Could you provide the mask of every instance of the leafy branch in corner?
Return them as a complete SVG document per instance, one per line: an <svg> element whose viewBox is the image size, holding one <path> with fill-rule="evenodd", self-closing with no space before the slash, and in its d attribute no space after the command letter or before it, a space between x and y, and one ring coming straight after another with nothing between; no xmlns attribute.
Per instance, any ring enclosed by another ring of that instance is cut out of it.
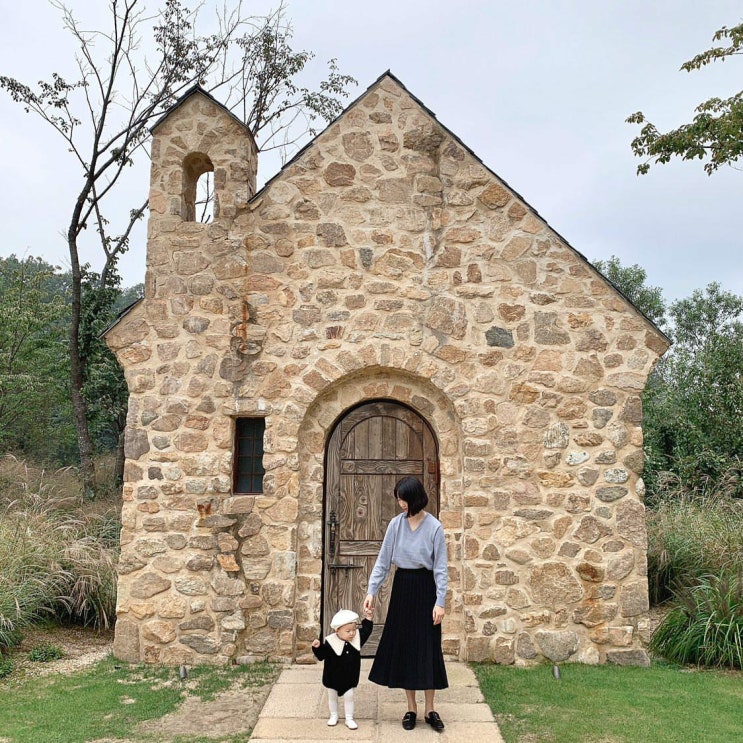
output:
<svg viewBox="0 0 743 743"><path fill-rule="evenodd" d="M652 164L667 164L674 156L686 160L706 160L704 168L709 176L724 165L733 165L743 154L743 90L727 98L712 97L695 108L696 114L690 122L663 133L639 111L626 118L628 123L642 125L640 132L631 143L633 153L644 160L637 168L637 174L647 174ZM723 27L714 34L713 41L728 40L728 45L715 46L699 54L682 65L681 69L690 73L714 62L723 62L731 57L743 54L743 24L731 28Z"/></svg>

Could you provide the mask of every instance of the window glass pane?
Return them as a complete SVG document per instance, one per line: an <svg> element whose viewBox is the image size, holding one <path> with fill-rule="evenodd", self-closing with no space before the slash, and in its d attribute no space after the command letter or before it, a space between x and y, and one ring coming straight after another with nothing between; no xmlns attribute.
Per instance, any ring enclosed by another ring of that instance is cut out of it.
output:
<svg viewBox="0 0 743 743"><path fill-rule="evenodd" d="M263 441L265 429L265 418L240 418L236 420L235 434L236 438L235 447L235 457L234 488L235 492L252 493L262 493L264 468L262 463L263 451Z"/></svg>

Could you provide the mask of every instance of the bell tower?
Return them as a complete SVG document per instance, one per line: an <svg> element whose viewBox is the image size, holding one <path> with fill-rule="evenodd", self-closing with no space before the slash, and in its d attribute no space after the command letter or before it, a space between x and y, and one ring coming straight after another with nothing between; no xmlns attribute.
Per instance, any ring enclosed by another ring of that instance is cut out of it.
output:
<svg viewBox="0 0 743 743"><path fill-rule="evenodd" d="M240 207L245 206L256 191L257 147L249 128L202 88L194 86L151 128L152 136L147 262L146 296L151 299L157 296L154 280L164 281L174 274L182 274L178 264L184 253L198 245L204 262L210 262L210 247L221 243L214 240L215 231L221 234L228 230ZM207 222L201 221L200 209L197 203L197 186L200 178L208 176L211 180L212 200L211 218Z"/></svg>

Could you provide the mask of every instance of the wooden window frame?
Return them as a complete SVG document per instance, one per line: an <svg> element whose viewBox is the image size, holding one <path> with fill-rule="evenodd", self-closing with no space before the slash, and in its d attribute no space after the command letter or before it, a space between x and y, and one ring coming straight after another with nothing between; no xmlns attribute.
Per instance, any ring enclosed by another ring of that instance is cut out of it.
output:
<svg viewBox="0 0 743 743"><path fill-rule="evenodd" d="M263 465L265 425L265 418L260 416L247 416L235 418L233 465L233 492L240 494L263 494L263 479L265 472Z"/></svg>

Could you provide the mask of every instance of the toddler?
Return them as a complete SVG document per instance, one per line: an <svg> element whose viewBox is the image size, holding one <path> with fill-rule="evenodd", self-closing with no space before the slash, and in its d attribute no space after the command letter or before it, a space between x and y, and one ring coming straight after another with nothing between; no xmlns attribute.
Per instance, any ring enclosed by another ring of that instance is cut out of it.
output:
<svg viewBox="0 0 743 743"><path fill-rule="evenodd" d="M330 624L333 633L325 637L323 641L315 640L312 645L314 655L324 663L322 683L328 690L328 700L330 716L326 724L334 727L338 721L338 699L341 695L344 700L345 724L349 729L354 730L358 727L354 719L354 705L353 690L358 684L360 675L361 647L371 634L373 627L371 610L364 610L365 618L358 630L359 614L349 610L340 610L333 617Z"/></svg>

